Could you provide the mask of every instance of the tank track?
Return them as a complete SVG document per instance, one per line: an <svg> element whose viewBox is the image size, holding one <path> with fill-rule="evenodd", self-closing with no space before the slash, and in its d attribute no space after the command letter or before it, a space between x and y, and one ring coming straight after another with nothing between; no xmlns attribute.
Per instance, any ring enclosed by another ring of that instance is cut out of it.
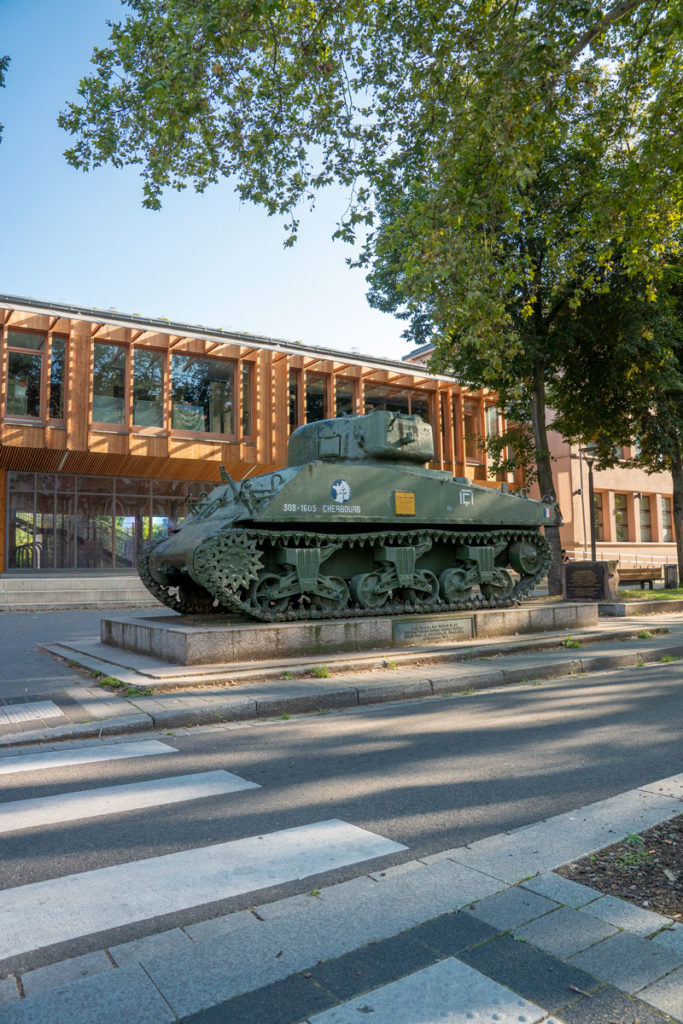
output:
<svg viewBox="0 0 683 1024"><path fill-rule="evenodd" d="M521 577L506 598L488 597L478 594L461 601L428 603L424 602L404 603L389 601L384 607L374 608L349 607L330 611L304 605L279 612L266 609L252 601L246 588L223 587L218 593L208 577L200 580L216 598L222 608L245 617L262 621L293 621L388 616L407 614L436 614L445 612L509 607L519 603L530 594L549 568L551 560L550 547L545 537L536 529L505 529L463 532L439 529L423 529L412 531L385 530L351 534L323 533L298 530L268 530L247 528L230 532L245 535L249 541L254 540L260 549L267 544L276 547L320 547L343 544L345 548L385 545L416 544L425 539L435 543L482 545L499 544L502 540L506 546L517 541L525 541L534 545L539 553L539 561L535 573ZM140 571L144 581L155 596L174 610L188 613L180 594L178 598L154 581L145 565L146 572Z"/></svg>

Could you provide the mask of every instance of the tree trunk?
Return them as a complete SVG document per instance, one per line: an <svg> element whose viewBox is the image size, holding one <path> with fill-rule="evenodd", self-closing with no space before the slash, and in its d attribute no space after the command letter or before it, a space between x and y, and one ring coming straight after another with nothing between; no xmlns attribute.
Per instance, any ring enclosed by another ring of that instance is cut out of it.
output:
<svg viewBox="0 0 683 1024"><path fill-rule="evenodd" d="M683 580L683 459L679 442L671 459L671 468L673 484L673 515L677 552L679 583Z"/></svg>
<svg viewBox="0 0 683 1024"><path fill-rule="evenodd" d="M556 502L556 495L552 473L552 463L548 444L546 422L545 379L545 365L543 360L539 358L534 363L534 376L531 400L531 417L535 448L538 479L541 497L549 496ZM561 543L558 526L545 526L545 533L551 547L552 559L548 574L549 595L562 595L562 570Z"/></svg>

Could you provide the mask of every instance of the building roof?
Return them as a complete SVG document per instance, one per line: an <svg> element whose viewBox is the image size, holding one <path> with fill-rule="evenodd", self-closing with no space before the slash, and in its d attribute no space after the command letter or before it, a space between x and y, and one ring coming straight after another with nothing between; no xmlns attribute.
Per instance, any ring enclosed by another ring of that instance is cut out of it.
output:
<svg viewBox="0 0 683 1024"><path fill-rule="evenodd" d="M310 345L268 337L169 320L165 318L148 318L136 313L128 314L112 309L93 308L39 300L33 298L0 294L0 307L10 308L38 314L59 314L64 317L106 324L117 324L124 327L151 330L161 333L188 335L195 338L241 344L292 354L308 354L353 365L374 366L380 369L400 370L406 374L405 360L391 360L370 355ZM416 366L410 374L452 382L453 378L447 375L435 374ZM427 350L432 346L422 346Z"/></svg>

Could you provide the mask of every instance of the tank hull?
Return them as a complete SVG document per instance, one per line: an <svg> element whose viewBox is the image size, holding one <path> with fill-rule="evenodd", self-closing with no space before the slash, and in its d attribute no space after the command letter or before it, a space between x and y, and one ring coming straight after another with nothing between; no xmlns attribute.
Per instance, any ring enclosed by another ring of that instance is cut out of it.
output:
<svg viewBox="0 0 683 1024"><path fill-rule="evenodd" d="M531 500L524 494L505 493L417 465L425 450L424 423L417 430L410 417L379 418L372 414L349 421L323 421L293 446L296 452L324 453L312 462L236 483L228 479L196 505L178 532L158 544L140 560L140 573L148 588L173 609L187 613L223 610L262 620L310 618L506 606L523 600L549 568L549 548L540 528L559 523L556 505ZM381 437L391 447L390 458L382 459ZM354 425L373 418L366 436ZM357 457L339 458L339 451L356 450ZM400 453L412 445L417 454Z"/></svg>

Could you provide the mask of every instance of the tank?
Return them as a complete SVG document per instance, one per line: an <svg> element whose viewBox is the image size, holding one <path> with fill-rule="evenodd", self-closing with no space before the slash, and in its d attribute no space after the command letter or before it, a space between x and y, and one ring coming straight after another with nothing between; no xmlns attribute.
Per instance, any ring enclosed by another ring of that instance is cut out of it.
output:
<svg viewBox="0 0 683 1024"><path fill-rule="evenodd" d="M178 529L144 553L138 570L149 590L165 604L182 614L224 612L266 621L446 611L478 607L503 607L523 601L548 569L551 551L540 528L561 523L555 502L531 500L523 489L515 493L482 486L445 472L425 468L434 455L431 427L418 417L376 409L366 415L317 421L298 428L290 437L285 469L236 482L221 468L221 484L197 499L188 499L188 514Z"/></svg>

